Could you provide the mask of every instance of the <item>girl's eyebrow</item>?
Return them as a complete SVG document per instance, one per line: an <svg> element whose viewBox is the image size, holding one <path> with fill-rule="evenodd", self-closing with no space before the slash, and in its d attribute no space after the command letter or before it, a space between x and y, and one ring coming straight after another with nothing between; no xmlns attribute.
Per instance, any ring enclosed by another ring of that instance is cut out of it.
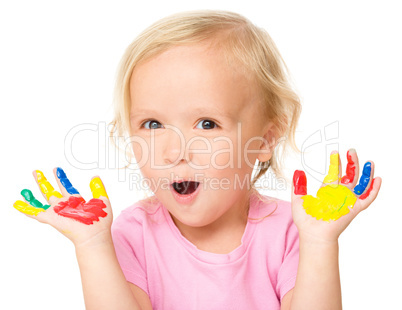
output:
<svg viewBox="0 0 402 310"><path fill-rule="evenodd" d="M212 107L208 108L201 107L199 108L195 108L188 112L186 112L186 116L197 115L203 115L207 117L210 116L210 117L217 116L224 118L230 119L233 118L231 114L225 113L217 109ZM132 119L134 118L141 117L141 115L154 115L158 116L160 114L164 114L160 112L161 111L150 109L135 109L135 111L130 113L130 118Z"/></svg>
<svg viewBox="0 0 402 310"><path fill-rule="evenodd" d="M130 112L130 118L137 117L143 114L147 115L148 114L153 114L157 113L157 110L138 109L135 109L134 112Z"/></svg>
<svg viewBox="0 0 402 310"><path fill-rule="evenodd" d="M223 112L218 109L211 107L207 108L201 107L200 108L196 108L192 111L194 111L194 114L199 115L199 114L207 116L217 116L225 118L231 118L231 115L228 113Z"/></svg>
<svg viewBox="0 0 402 310"><path fill-rule="evenodd" d="M155 117L159 116L160 112L158 110L146 109L136 109L132 112L130 112L130 119L134 119L139 118L146 116L151 116Z"/></svg>

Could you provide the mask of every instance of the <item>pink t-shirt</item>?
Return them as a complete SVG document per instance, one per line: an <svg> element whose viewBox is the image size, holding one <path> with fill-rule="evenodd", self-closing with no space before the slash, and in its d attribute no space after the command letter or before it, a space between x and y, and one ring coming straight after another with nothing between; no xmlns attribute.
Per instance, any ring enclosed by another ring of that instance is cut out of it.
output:
<svg viewBox="0 0 402 310"><path fill-rule="evenodd" d="M242 244L229 254L215 254L200 250L181 235L168 212L161 203L144 207L141 201L124 210L113 223L112 234L118 260L127 280L144 290L150 298L154 310L161 309L165 310L218 309L248 309L280 309L280 301L287 292L294 287L298 264L299 250L298 231L292 220L290 203L266 197L272 202L263 202L254 195L250 198L249 218L242 240ZM270 214L274 210L273 214L261 220L254 220Z"/></svg>

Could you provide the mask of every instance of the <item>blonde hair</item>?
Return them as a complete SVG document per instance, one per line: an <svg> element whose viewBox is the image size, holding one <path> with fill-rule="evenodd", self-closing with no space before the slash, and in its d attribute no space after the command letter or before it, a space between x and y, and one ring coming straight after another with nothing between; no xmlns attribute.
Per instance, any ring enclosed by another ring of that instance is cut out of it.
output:
<svg viewBox="0 0 402 310"><path fill-rule="evenodd" d="M127 48L118 67L114 101L115 107L115 116L112 122L111 136L126 137L130 132L130 78L136 65L162 53L173 46L194 44L206 41L212 43L222 51L228 65L234 65L243 72L246 77L257 83L261 92L261 96L264 112L267 117L267 122L273 122L276 141L285 138L284 142L279 144L282 154L286 147L290 146L296 149L294 138L297 123L301 109L300 101L291 84L287 68L274 42L265 30L256 26L243 16L234 12L213 10L197 10L193 11L182 12L168 16L156 22L142 32ZM276 175L281 175L281 160L278 155L278 147L276 147L269 162L258 162L257 170L251 184L254 186L256 182L270 167Z"/></svg>

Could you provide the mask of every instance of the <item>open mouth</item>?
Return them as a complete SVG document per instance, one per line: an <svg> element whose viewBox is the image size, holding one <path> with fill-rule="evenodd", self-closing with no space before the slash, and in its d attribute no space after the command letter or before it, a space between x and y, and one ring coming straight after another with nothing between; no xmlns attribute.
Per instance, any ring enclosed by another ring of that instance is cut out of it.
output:
<svg viewBox="0 0 402 310"><path fill-rule="evenodd" d="M172 185L173 189L178 193L181 195L189 195L196 191L200 183L199 182L189 181L185 181L178 183L179 182L174 182Z"/></svg>

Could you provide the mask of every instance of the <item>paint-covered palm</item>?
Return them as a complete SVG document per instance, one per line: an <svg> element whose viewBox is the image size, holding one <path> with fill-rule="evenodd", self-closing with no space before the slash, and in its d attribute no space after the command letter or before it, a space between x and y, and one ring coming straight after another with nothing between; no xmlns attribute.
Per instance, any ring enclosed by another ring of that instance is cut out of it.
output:
<svg viewBox="0 0 402 310"><path fill-rule="evenodd" d="M64 172L61 168L56 168L54 173L61 192L56 191L41 171L37 170L33 172L34 177L44 197L50 205L44 205L36 199L30 190L25 189L21 191L24 201L19 200L14 203L15 208L28 216L41 222L49 224L54 227L67 237L76 245L84 243L94 239L94 237L101 238L104 236L109 239L112 220L112 212L108 198L102 182L99 177L94 177L89 184L93 195L93 199L86 201L81 197L78 191L74 188Z"/></svg>
<svg viewBox="0 0 402 310"><path fill-rule="evenodd" d="M330 162L329 171L315 197L307 194L307 181L305 173L296 169L293 179L292 204L293 219L299 230L299 233L305 233L311 236L326 240L336 240L357 214L368 207L375 199L379 191L381 184L381 177L373 178L374 172L374 164L370 161L366 162L364 166L362 175L359 182L359 166L358 159L355 149L350 149L347 154L348 163L346 169L346 175L341 177L342 170L338 152L333 152L330 157Z"/></svg>

